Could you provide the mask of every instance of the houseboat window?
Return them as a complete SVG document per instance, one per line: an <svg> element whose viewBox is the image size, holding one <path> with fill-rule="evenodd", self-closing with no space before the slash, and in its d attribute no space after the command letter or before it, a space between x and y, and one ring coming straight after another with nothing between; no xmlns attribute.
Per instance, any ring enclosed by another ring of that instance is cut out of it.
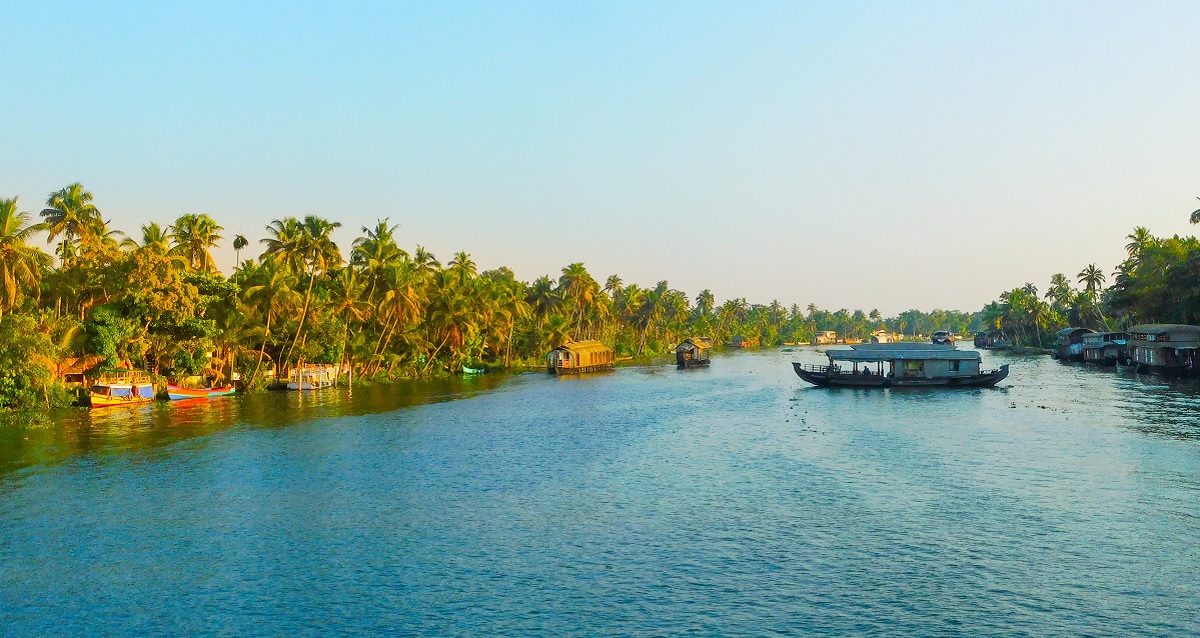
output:
<svg viewBox="0 0 1200 638"><path fill-rule="evenodd" d="M960 371L960 361L956 360L950 360L949 363L949 370L955 372Z"/></svg>
<svg viewBox="0 0 1200 638"><path fill-rule="evenodd" d="M905 363L904 370L909 371L918 372L923 370L923 362L919 361L906 361Z"/></svg>

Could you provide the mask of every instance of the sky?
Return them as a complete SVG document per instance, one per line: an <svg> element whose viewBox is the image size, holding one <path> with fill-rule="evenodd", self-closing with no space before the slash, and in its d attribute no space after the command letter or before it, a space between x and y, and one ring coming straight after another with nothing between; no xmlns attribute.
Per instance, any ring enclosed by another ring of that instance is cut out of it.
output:
<svg viewBox="0 0 1200 638"><path fill-rule="evenodd" d="M205 213L252 243L241 257L255 256L271 219L318 214L343 224L335 235L345 254L362 227L389 217L404 248L423 245L445 262L462 249L484 270L506 265L527 282L581 261L601 283L610 273L647 287L663 279L692 296L707 287L717 298L896 312L911 308L976 310L1005 290L1096 264L1109 273L1122 258L1126 235L1140 224L1158 235L1195 234L1187 216L1200 205L1200 3L680 2L81 3L0 1L0 87L0 197L20 196L21 210L40 211L49 192L82 181L111 225L134 235L145 222L167 224L183 213ZM227 240L214 254L227 273L236 261Z"/></svg>

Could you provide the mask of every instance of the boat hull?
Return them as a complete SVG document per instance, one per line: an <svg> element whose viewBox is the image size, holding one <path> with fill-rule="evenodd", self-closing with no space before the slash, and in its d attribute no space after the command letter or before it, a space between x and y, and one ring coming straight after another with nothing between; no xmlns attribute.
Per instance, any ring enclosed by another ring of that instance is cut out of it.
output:
<svg viewBox="0 0 1200 638"><path fill-rule="evenodd" d="M168 384L167 388L168 392L168 396L170 400L183 400L201 398L208 398L231 395L235 393L236 389L232 386L227 386L218 388L204 389L190 389Z"/></svg>
<svg viewBox="0 0 1200 638"><path fill-rule="evenodd" d="M89 405L93 408L124 406L128 406L153 402L154 397L126 396L107 396L94 394L89 396Z"/></svg>
<svg viewBox="0 0 1200 638"><path fill-rule="evenodd" d="M793 363L794 370L800 378L814 385L821 387L880 388L905 387L992 387L1008 376L1009 368L1007 364L996 370L976 375L936 378L900 378L875 375L862 375L856 374L819 372L804 368L801 363Z"/></svg>

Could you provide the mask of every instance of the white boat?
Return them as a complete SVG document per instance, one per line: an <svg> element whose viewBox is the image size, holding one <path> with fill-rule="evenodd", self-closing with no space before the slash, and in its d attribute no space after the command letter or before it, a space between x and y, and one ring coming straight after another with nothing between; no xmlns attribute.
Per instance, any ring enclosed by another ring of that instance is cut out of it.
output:
<svg viewBox="0 0 1200 638"><path fill-rule="evenodd" d="M330 364L317 364L315 365L307 365L292 369L289 373L287 384L287 389L304 391L321 389L331 387L336 383L338 372L338 366Z"/></svg>

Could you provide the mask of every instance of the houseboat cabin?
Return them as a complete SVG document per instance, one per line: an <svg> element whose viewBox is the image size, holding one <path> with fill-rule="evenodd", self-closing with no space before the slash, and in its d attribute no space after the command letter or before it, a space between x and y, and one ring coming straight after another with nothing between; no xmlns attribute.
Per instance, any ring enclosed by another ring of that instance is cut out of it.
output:
<svg viewBox="0 0 1200 638"><path fill-rule="evenodd" d="M1084 363L1107 366L1112 366L1120 363L1124 364L1128 359L1126 348L1126 332L1095 332L1088 334L1084 334L1082 338L1082 351Z"/></svg>
<svg viewBox="0 0 1200 638"><path fill-rule="evenodd" d="M102 373L97 381L90 387L89 404L92 408L128 405L151 402L155 397L155 389L149 376L142 372L126 370Z"/></svg>
<svg viewBox="0 0 1200 638"><path fill-rule="evenodd" d="M1068 327L1059 330L1053 357L1063 361L1083 361L1083 336L1095 332L1087 328Z"/></svg>
<svg viewBox="0 0 1200 638"><path fill-rule="evenodd" d="M1130 361L1138 367L1138 371L1172 374L1188 374L1196 372L1200 366L1196 351L1200 348L1200 326L1180 324L1145 324L1132 327L1128 331L1126 346Z"/></svg>
<svg viewBox="0 0 1200 638"><path fill-rule="evenodd" d="M871 334L870 343L890 343L896 341L896 337L890 333L885 329L881 329Z"/></svg>
<svg viewBox="0 0 1200 638"><path fill-rule="evenodd" d="M612 369L615 364L615 358L613 350L599 341L593 340L569 342L550 351L547 358L547 371L556 374L565 374L580 373Z"/></svg>
<svg viewBox="0 0 1200 638"><path fill-rule="evenodd" d="M693 337L682 342L675 349L677 365L682 368L704 366L710 365L710 354L712 347L712 343L710 339L702 337Z"/></svg>
<svg viewBox="0 0 1200 638"><path fill-rule="evenodd" d="M847 349L830 350L826 352L829 362L828 366L816 366L793 363L794 369L802 379L819 386L864 387L939 386L960 386L985 387L994 385L1008 375L1008 365L989 371L981 370L981 355L975 350L961 350L949 345L912 343L895 343L891 344L860 344Z"/></svg>

